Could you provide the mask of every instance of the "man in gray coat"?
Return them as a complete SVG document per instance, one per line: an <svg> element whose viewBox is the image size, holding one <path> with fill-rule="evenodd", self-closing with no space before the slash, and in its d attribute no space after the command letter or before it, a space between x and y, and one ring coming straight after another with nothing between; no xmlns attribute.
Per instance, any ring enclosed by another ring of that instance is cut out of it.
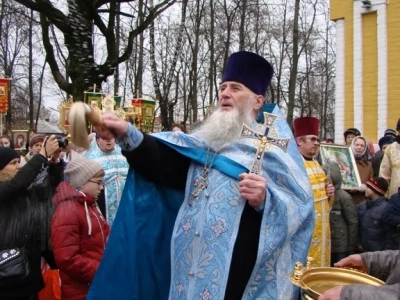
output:
<svg viewBox="0 0 400 300"><path fill-rule="evenodd" d="M391 300L396 300L400 299L400 275L399 250L387 250L385 251L368 252L361 254L357 254L346 257L334 265L337 267L349 267L364 270L369 274L386 282L386 284L382 286L352 285L342 286L338 286L327 291L319 297L319 300L374 300L378 299Z"/></svg>
<svg viewBox="0 0 400 300"><path fill-rule="evenodd" d="M331 265L352 254L353 254L357 239L358 227L358 216L356 207L350 195L345 191L341 187L343 181L339 166L336 162L332 162L324 164L323 168L325 172L330 179L335 189L334 201L330 213L331 245Z"/></svg>

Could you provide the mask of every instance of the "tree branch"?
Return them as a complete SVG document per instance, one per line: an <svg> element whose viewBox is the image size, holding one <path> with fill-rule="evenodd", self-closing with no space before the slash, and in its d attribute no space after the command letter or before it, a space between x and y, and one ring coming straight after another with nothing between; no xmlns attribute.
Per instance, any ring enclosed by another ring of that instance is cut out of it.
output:
<svg viewBox="0 0 400 300"><path fill-rule="evenodd" d="M33 1L31 0L14 0L17 2L31 9L43 14L58 28L63 32L70 30L68 19L63 13L63 12L54 7L52 3L48 0Z"/></svg>
<svg viewBox="0 0 400 300"><path fill-rule="evenodd" d="M49 65L54 78L54 79L61 89L62 89L67 92L69 91L70 85L61 73L54 55L53 47L51 44L49 36L49 24L47 20L46 21L46 16L42 13L40 13L40 21L42 29L42 35L43 45L45 49L46 53L46 61L47 61Z"/></svg>
<svg viewBox="0 0 400 300"><path fill-rule="evenodd" d="M115 1L111 1L113 2L110 2L110 12L108 16L108 23L107 34L105 35L106 43L107 43L108 57L110 57L112 62L114 62L118 59L119 53L119 52L116 48L116 38L114 32L115 25L116 11L116 5Z"/></svg>
<svg viewBox="0 0 400 300"><path fill-rule="evenodd" d="M123 3L132 2L132 0L96 0L94 1L93 2L93 6L96 8L98 8L104 5L112 2L117 3Z"/></svg>
<svg viewBox="0 0 400 300"><path fill-rule="evenodd" d="M119 15L120 15L131 18L135 18L135 16L130 14L119 11L117 11L116 14ZM110 13L110 10L108 9L99 9L98 8L97 13Z"/></svg>
<svg viewBox="0 0 400 300"><path fill-rule="evenodd" d="M94 23L99 29L101 33L105 36L107 35L107 28L104 23L99 14L95 13L92 15Z"/></svg>
<svg viewBox="0 0 400 300"><path fill-rule="evenodd" d="M149 10L149 13L145 20L134 30L130 32L128 38L128 43L125 52L119 57L117 62L118 64L123 62L129 58L132 52L133 48L133 46L134 38L145 30L155 19L155 18L171 6L177 1L175 0L166 0L158 4L153 8Z"/></svg>

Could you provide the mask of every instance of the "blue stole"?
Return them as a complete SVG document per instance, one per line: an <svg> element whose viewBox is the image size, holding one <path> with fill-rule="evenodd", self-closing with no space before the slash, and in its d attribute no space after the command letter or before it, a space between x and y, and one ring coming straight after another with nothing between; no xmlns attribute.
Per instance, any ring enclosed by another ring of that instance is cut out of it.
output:
<svg viewBox="0 0 400 300"><path fill-rule="evenodd" d="M102 261L86 299L101 300L117 299L122 300L163 300L168 299L171 273L171 238L177 214L184 200L184 191L180 191L154 184L146 180L130 168L123 194ZM225 157L217 155L213 164L213 168L218 170L228 176L237 179L241 173L249 171L239 164ZM184 147L169 143L160 139L181 154L201 164L205 164L207 153L204 149ZM211 163L211 157L208 157L208 163Z"/></svg>
<svg viewBox="0 0 400 300"><path fill-rule="evenodd" d="M124 300L160 300L173 299L181 289L179 282L171 282L171 273L178 278L185 275L180 271L175 269L171 272L171 260L180 263L185 259L178 254L171 257L171 249L183 240L175 240L171 247L171 238L178 230L181 234L182 219L188 211L187 202L184 191L178 191L146 181L131 169L128 174L124 192L102 261L88 293L88 300L108 300L114 298ZM314 228L314 206L312 189L300 154L290 129L276 105L266 105L266 110L280 116L274 127L281 137L291 137L287 154L276 148L265 152L262 175L267 181L267 195L260 232L260 238L257 261L245 292L242 299L296 299L298 295L298 288L294 287L290 281L290 275L296 261L305 262ZM215 158L212 168L218 170L227 178L238 179L239 173L248 172L255 154L255 149L250 140L242 143L231 144ZM209 165L212 158L207 156L206 147L194 139L185 135L165 133L155 138L202 166ZM213 291L208 287L202 291L222 295L226 284L219 282ZM188 296L200 295L202 286L195 286ZM192 184L193 174L188 174L188 184ZM238 223L233 230L238 231ZM188 245L183 242L182 247ZM196 205L203 203L198 201Z"/></svg>

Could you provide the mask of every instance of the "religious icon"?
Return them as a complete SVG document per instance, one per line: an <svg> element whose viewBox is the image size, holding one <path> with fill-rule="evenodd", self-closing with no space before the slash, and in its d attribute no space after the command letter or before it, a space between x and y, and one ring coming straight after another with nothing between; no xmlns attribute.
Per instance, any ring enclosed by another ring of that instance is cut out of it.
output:
<svg viewBox="0 0 400 300"><path fill-rule="evenodd" d="M320 149L320 153L323 164L326 164L332 162L336 162L339 166L340 171L342 178L342 184L341 188L346 190L357 188L361 185L361 182L355 160L352 152L350 147L343 145L325 144L321 144Z"/></svg>
<svg viewBox="0 0 400 300"><path fill-rule="evenodd" d="M28 131L26 130L16 130L12 132L13 141L15 150L26 150L26 147L28 139Z"/></svg>
<svg viewBox="0 0 400 300"><path fill-rule="evenodd" d="M67 133L69 129L70 123L69 116L69 112L71 107L73 103L73 99L72 96L69 96L68 100L66 101L61 102L57 110L59 111L60 115L58 127L65 133Z"/></svg>
<svg viewBox="0 0 400 300"><path fill-rule="evenodd" d="M4 86L0 86L0 95L5 95L5 87Z"/></svg>
<svg viewBox="0 0 400 300"><path fill-rule="evenodd" d="M145 114L146 116L150 116L151 118L152 114L152 108L150 107L146 107L145 110Z"/></svg>
<svg viewBox="0 0 400 300"><path fill-rule="evenodd" d="M64 122L65 126L69 126L70 124L68 119L69 117L69 109L67 109L66 111L65 109L64 116Z"/></svg>
<svg viewBox="0 0 400 300"><path fill-rule="evenodd" d="M90 106L92 107L90 108L97 109L99 108L98 101L97 100L91 100Z"/></svg>

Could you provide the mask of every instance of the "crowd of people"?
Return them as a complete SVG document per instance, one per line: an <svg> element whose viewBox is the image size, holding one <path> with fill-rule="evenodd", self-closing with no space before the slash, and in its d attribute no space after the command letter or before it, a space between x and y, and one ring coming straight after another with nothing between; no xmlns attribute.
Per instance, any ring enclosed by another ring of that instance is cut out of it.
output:
<svg viewBox="0 0 400 300"><path fill-rule="evenodd" d="M180 124L174 124L170 131L157 134L142 133L131 124L110 114L103 115L103 125L89 135L90 149L78 149L71 142L67 148L56 135L34 134L29 141L29 152L23 157L14 148L9 136L0 136L0 300L37 300L46 283L42 272L44 266L59 273L61 298L66 300L139 299L299 299L299 289L291 283L290 276L296 262L305 262L308 256L313 257L315 266L360 268L385 281L386 285L380 287L355 285L339 286L325 292L319 300L398 299L400 295L400 268L397 264L399 251L400 199L400 119L395 130L388 129L379 141L379 151L375 152L372 144L355 127L344 131L345 144L351 148L361 185L351 189L342 189L344 177L340 164L332 161L323 163L320 158L319 120L314 117L302 117L295 119L292 130L277 106L265 103L265 95L273 74L273 69L269 62L255 53L241 51L230 55L220 84L218 108L188 134ZM322 142L335 143L330 138Z"/></svg>

